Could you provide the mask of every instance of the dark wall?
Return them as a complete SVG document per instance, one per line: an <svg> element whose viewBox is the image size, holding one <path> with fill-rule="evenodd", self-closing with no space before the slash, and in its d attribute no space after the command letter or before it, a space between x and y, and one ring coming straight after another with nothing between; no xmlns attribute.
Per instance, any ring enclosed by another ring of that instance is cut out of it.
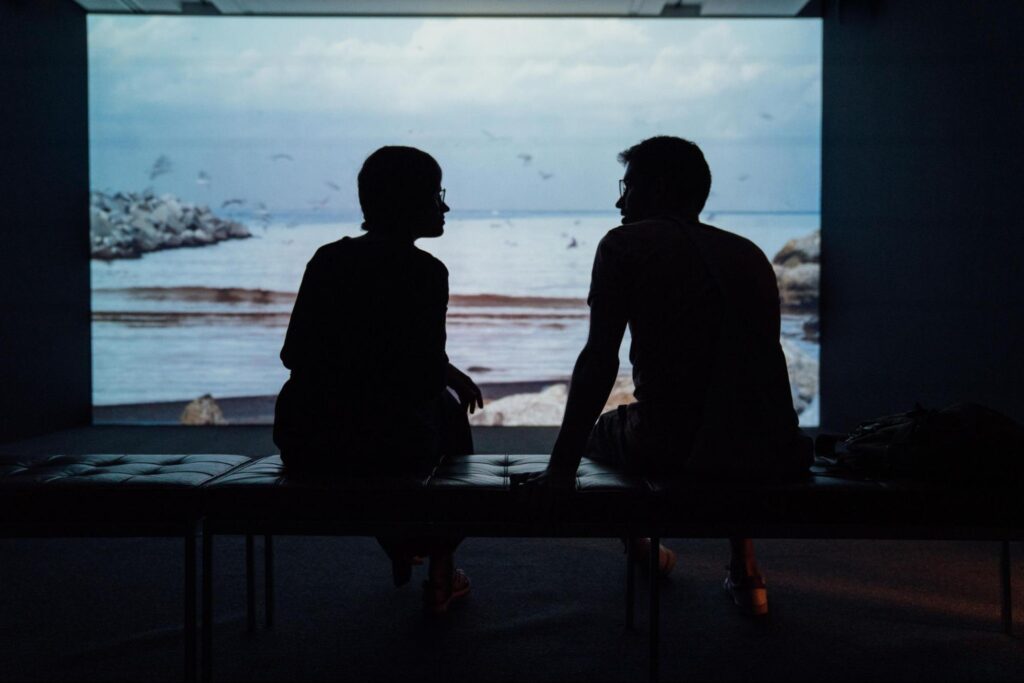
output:
<svg viewBox="0 0 1024 683"><path fill-rule="evenodd" d="M0 441L62 427L89 423L91 410L88 212L88 142L86 22L84 11L68 0L5 0L0 3L0 253Z"/></svg>
<svg viewBox="0 0 1024 683"><path fill-rule="evenodd" d="M827 429L845 429L863 418L909 408L917 400L934 407L965 398L987 403L1024 421L1024 360L1019 340L1024 339L1024 223L1020 208L1024 194L1024 42L1014 38L1024 21L1024 4L1014 0L842 0L824 4L822 418ZM91 400L88 247L88 153L85 13L69 0L0 1L0 245L0 440L89 422Z"/></svg>
<svg viewBox="0 0 1024 683"><path fill-rule="evenodd" d="M983 402L1024 421L1024 285L1024 213L1024 44L1019 35L1024 25L1024 4L1016 0L890 0L825 2L823 112L822 281L822 420L828 429L844 429L867 417L909 409L917 400L932 408L963 399Z"/></svg>

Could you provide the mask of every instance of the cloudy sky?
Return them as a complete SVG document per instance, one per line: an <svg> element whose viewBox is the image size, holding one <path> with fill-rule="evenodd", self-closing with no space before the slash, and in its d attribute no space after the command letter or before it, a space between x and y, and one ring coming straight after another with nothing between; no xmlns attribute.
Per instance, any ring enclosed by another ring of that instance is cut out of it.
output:
<svg viewBox="0 0 1024 683"><path fill-rule="evenodd" d="M214 205L234 196L278 210L306 209L318 203L336 211L356 211L355 174L366 155L382 144L409 144L431 152L443 166L449 202L456 210L612 210L622 172L616 153L651 134L672 134L694 139L706 152L714 178L709 210L817 211L820 185L821 29L819 20L566 19L242 18L89 16L89 46L91 167L93 189L138 191L146 187ZM171 161L166 172L150 179L153 163L163 154Z"/></svg>

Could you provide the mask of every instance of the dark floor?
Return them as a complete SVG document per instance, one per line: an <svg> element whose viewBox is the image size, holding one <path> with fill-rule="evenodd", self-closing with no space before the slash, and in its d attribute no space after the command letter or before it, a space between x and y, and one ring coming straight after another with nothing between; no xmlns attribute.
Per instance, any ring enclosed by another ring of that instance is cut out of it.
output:
<svg viewBox="0 0 1024 683"><path fill-rule="evenodd" d="M391 584L388 563L371 538L277 538L277 623L272 631L245 632L243 542L237 537L218 537L214 555L216 614L214 674L216 680L645 680L647 668L646 590L641 589L636 631L623 630L624 560L617 540L466 540L458 561L474 581L469 601L442 620L427 619L420 610L418 582L396 590ZM673 579L664 585L662 608L662 680L1024 680L1024 643L1002 633L999 620L998 543L765 540L758 542L759 558L768 580L771 616L759 623L737 615L719 587L728 548L720 540L671 540L681 559ZM0 548L0 680L179 680L182 672L182 553L179 539L5 539ZM69 432L0 447L6 452L238 452L256 454L272 451L267 429L106 428ZM477 435L478 450L542 451L552 432L500 430ZM1012 546L1016 627L1024 633L1024 585L1020 543Z"/></svg>

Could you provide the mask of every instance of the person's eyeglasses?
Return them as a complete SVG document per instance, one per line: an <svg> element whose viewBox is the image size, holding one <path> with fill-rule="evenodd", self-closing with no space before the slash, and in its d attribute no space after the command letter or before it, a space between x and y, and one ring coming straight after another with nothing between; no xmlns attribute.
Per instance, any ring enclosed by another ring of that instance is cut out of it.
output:
<svg viewBox="0 0 1024 683"><path fill-rule="evenodd" d="M437 194L437 196L438 200L442 203L444 203L446 194L446 190L445 188L441 188Z"/></svg>
<svg viewBox="0 0 1024 683"><path fill-rule="evenodd" d="M620 196L621 199L625 194L629 188L628 184L623 178L618 181Z"/></svg>

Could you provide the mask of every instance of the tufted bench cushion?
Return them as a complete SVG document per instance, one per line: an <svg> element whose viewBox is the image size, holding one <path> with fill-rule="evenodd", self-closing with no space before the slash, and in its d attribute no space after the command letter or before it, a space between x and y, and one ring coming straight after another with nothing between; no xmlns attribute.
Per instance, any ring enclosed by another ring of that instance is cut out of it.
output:
<svg viewBox="0 0 1024 683"><path fill-rule="evenodd" d="M367 535L375 523L403 524L413 526L424 521L427 478L409 475L392 477L291 474L286 471L278 454L255 460L220 478L204 490L205 509L209 518L218 522L221 529L229 528L231 519L246 523L254 521L266 530L268 522L279 526L278 533L285 533L292 523L309 534L315 534L317 525L322 524L325 533L343 533L346 529L353 535Z"/></svg>
<svg viewBox="0 0 1024 683"><path fill-rule="evenodd" d="M796 480L754 481L691 479L652 479L650 483L656 501L654 510L661 536L710 537L725 536L835 538L845 537L944 538L1006 538L1006 529L1020 529L1024 524L1024 505L1019 495L1000 489L967 489L918 481L876 480L837 476L821 466L815 466L806 478Z"/></svg>
<svg viewBox="0 0 1024 683"><path fill-rule="evenodd" d="M457 524L468 534L516 536L541 535L611 536L649 518L649 487L644 479L626 474L584 458L577 472L575 491L559 509L555 527L547 520L536 521L530 518L533 511L524 506L511 486L511 475L543 471L547 466L549 455L531 455L486 454L446 457L436 468L429 482L431 497L431 517L440 524Z"/></svg>
<svg viewBox="0 0 1024 683"><path fill-rule="evenodd" d="M179 521L200 516L202 487L214 479L250 461L246 455L184 455L164 454L142 455L90 455L18 456L0 455L0 520L6 524L49 523L68 525L102 522L144 523L162 521Z"/></svg>

